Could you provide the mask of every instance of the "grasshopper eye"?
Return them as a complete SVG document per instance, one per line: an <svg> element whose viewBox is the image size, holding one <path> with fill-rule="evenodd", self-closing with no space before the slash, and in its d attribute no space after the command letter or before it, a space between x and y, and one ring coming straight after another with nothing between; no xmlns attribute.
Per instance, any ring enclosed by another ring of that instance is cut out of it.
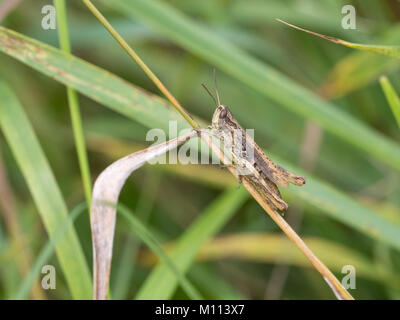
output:
<svg viewBox="0 0 400 320"><path fill-rule="evenodd" d="M227 114L227 113L226 109L223 109L220 113L219 118L222 119L226 118Z"/></svg>

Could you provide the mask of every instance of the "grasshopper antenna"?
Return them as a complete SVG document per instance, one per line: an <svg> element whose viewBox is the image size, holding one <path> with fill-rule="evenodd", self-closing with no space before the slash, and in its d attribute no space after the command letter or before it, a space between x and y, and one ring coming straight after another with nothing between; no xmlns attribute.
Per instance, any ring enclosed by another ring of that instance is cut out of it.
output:
<svg viewBox="0 0 400 320"><path fill-rule="evenodd" d="M216 92L217 98L218 106L221 105L220 101L219 92L217 84L216 75L216 70L214 67L213 71L214 79L214 84Z"/></svg>
<svg viewBox="0 0 400 320"><path fill-rule="evenodd" d="M213 100L217 106L217 101L210 91L206 86L205 84L202 84L203 87L207 92Z"/></svg>

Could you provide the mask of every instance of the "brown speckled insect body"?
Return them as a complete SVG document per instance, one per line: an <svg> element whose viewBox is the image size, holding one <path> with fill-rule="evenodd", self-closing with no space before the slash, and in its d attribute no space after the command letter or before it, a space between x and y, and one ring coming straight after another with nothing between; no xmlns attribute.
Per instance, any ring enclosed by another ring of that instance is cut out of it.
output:
<svg viewBox="0 0 400 320"><path fill-rule="evenodd" d="M232 166L236 168L239 180L245 179L255 187L264 197L269 203L273 209L277 209L283 211L288 208L287 202L283 201L281 195L277 186L286 187L291 183L300 186L305 183L305 179L288 171L270 160L270 159L261 149L239 124L235 119L228 107L219 104L214 113L212 120L211 133L223 141L228 147L232 162Z"/></svg>

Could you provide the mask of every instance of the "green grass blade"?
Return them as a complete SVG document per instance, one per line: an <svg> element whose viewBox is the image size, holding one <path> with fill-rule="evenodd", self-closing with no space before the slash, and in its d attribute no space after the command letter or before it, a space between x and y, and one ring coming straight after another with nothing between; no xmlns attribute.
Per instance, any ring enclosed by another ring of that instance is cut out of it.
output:
<svg viewBox="0 0 400 320"><path fill-rule="evenodd" d="M353 43L339 39L339 44L340 44L351 48L360 50L370 52L397 59L400 59L400 48L399 46L379 45L369 45L363 44Z"/></svg>
<svg viewBox="0 0 400 320"><path fill-rule="evenodd" d="M189 282L176 264L176 262L167 255L159 243L156 239L147 229L138 218L136 218L134 214L130 212L130 210L119 203L118 208L119 213L123 215L133 227L133 229L141 239L159 258L163 263L168 271L172 273L188 296L194 300L201 300L202 298L200 294L194 286Z"/></svg>
<svg viewBox="0 0 400 320"><path fill-rule="evenodd" d="M369 236L374 239L380 240L398 250L400 250L400 225L383 217L376 212L361 204L356 201L348 195L320 179L313 177L308 174L284 161L278 161L282 166L291 171L304 176L308 182L300 188L290 186L288 189L282 189L283 195L287 194L295 198L303 201L315 208L315 210L324 212L333 218Z"/></svg>
<svg viewBox="0 0 400 320"><path fill-rule="evenodd" d="M178 131L189 126L175 110L171 109L170 104L156 95L152 95L114 75L107 71L57 49L8 29L0 26L0 50L18 60L68 86L119 113L139 122L147 127L164 129L168 132L168 120L177 120L178 124Z"/></svg>
<svg viewBox="0 0 400 320"><path fill-rule="evenodd" d="M13 298L15 300L22 300L27 298L34 282L39 276L42 268L51 257L53 254L56 246L59 242L64 236L67 229L75 220L87 207L85 203L82 203L74 208L69 215L64 225L60 226L56 232L54 237L50 239L40 252L34 264L31 268L28 275L25 278Z"/></svg>
<svg viewBox="0 0 400 320"><path fill-rule="evenodd" d="M30 191L35 202L44 225L50 238L54 237L59 227L65 224L68 217L68 211L54 176L31 125L17 98L4 81L0 80L0 126L19 166L24 176ZM86 262L83 253L80 243L73 226L68 228L65 236L58 244L56 248L56 252L63 272L66 278L72 297L76 299L90 299L92 290L89 270Z"/></svg>
<svg viewBox="0 0 400 320"><path fill-rule="evenodd" d="M118 269L114 270L117 274L112 285L112 297L117 300L126 298L131 282L128 280L132 279L132 275L136 269L137 258L141 243L138 239L130 236L126 239L121 255L121 258L118 264ZM134 210L138 218L146 227L159 193L160 176L147 173L148 176L143 184L137 204Z"/></svg>
<svg viewBox="0 0 400 320"><path fill-rule="evenodd" d="M278 233L243 232L236 234L229 234L216 237L212 239L204 245L197 256L196 261L208 261L224 259L231 259L244 260L262 263L281 263L308 268L313 267L300 251L294 246L290 242L285 236ZM318 257L335 273L340 273L343 266L350 263L357 269L357 276L368 278L372 280L386 282L392 280L390 285L394 287L400 288L400 277L396 275L386 266L379 272L378 267L370 262L367 256L361 254L357 251L337 242L318 237L305 236L304 240ZM146 264L151 264L155 259L154 255L149 252L145 252L142 257L142 261ZM172 242L165 245L166 248L170 248L176 243Z"/></svg>
<svg viewBox="0 0 400 320"><path fill-rule="evenodd" d="M380 78L380 83L385 94L387 100L395 118L398 125L400 128L400 99L389 80L387 77L384 76Z"/></svg>
<svg viewBox="0 0 400 320"><path fill-rule="evenodd" d="M369 45L349 42L335 37L328 36L312 31L308 30L278 19L278 21L298 30L305 32L332 42L338 44L351 48L374 53L386 56L397 59L400 59L400 46L384 45Z"/></svg>
<svg viewBox="0 0 400 320"><path fill-rule="evenodd" d="M372 82L378 80L381 75L396 72L400 66L400 61L397 59L391 59L385 56L363 51L354 51L349 54L337 62L336 64L329 73L325 82L319 91L321 95L327 99L335 99L341 97L366 86ZM400 26L395 26L383 34L380 38L384 44L400 43Z"/></svg>
<svg viewBox="0 0 400 320"><path fill-rule="evenodd" d="M283 1L257 1L234 1L229 7L229 15L234 21L234 22L257 27L262 26L271 27L275 26L275 21L278 17L282 19L298 25L303 25L309 28L317 28L326 32L335 32L345 34L347 30L343 29L341 25L338 21L337 12L336 10L328 10L327 8L323 7L325 3L319 3L313 4L313 10L305 10L300 6L289 6ZM365 23L358 21L359 32L365 31L366 27Z"/></svg>
<svg viewBox="0 0 400 320"><path fill-rule="evenodd" d="M226 300L239 300L247 298L232 285L229 280L222 277L217 272L218 268L213 268L212 266L208 266L195 264L191 266L190 273L190 279L207 294L207 299Z"/></svg>
<svg viewBox="0 0 400 320"><path fill-rule="evenodd" d="M317 122L325 129L364 151L397 169L400 170L400 149L399 145L366 126L360 121L352 117L293 81L269 66L250 56L224 39L217 36L211 31L192 21L164 2L157 1L137 0L128 1L116 0L104 2L109 6L118 10L123 14L143 19L171 40L198 56L213 64L272 100L307 119Z"/></svg>
<svg viewBox="0 0 400 320"><path fill-rule="evenodd" d="M214 201L188 229L178 240L175 247L170 252L170 257L175 263L180 272L185 273L193 262L197 254L206 241L211 238L222 229L222 228L249 196L245 188L238 189L229 189ZM173 294L178 284L176 276L163 264L159 263L147 278L137 295L136 299L169 299Z"/></svg>
<svg viewBox="0 0 400 320"><path fill-rule="evenodd" d="M67 93L71 120L74 136L78 159L82 177L84 191L89 210L90 213L91 191L91 179L87 153L81 118L78 97L76 91L68 86ZM71 52L68 29L66 7L65 0L54 0L57 16L57 28L59 36L60 44L62 50L67 53Z"/></svg>

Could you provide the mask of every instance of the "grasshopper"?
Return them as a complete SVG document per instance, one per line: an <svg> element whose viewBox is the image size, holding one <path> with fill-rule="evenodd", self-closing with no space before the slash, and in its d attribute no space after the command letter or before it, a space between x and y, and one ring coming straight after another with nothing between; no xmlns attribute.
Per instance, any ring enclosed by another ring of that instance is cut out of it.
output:
<svg viewBox="0 0 400 320"><path fill-rule="evenodd" d="M215 82L216 91L218 100L216 100L207 88L203 86L211 96L217 105L212 118L212 123L209 127L209 133L224 142L225 146L228 146L229 155L232 161L232 165L236 170L239 182L239 186L243 178L248 182L258 191L274 210L286 211L288 207L287 203L283 201L280 193L278 187L288 187L289 183L299 186L303 185L306 181L304 177L293 174L270 160L270 159L239 124L228 107L224 106L220 102L216 81Z"/></svg>

